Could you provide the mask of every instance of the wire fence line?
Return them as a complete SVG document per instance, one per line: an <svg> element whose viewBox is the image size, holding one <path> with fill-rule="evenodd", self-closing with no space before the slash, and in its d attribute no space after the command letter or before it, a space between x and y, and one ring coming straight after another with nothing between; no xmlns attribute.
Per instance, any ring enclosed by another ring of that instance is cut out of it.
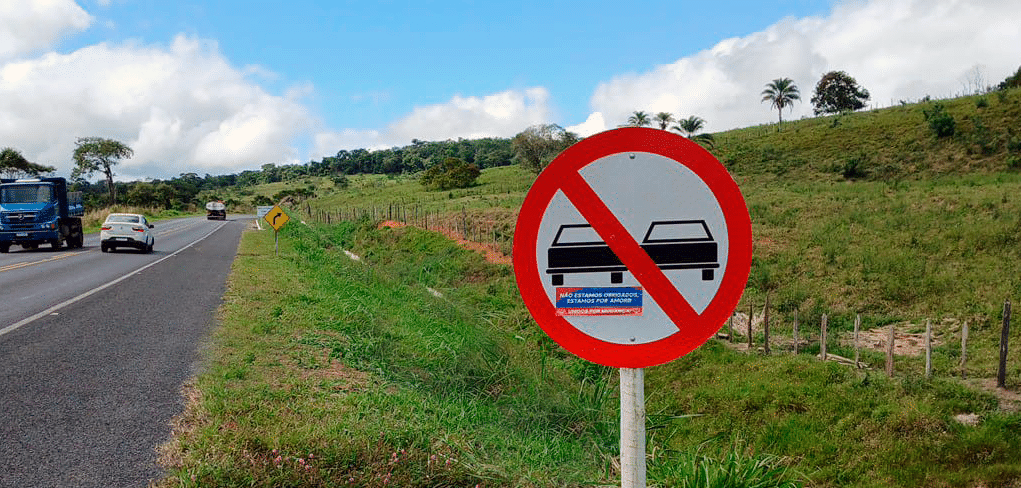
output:
<svg viewBox="0 0 1021 488"><path fill-rule="evenodd" d="M884 326L886 331L880 335L875 329L864 338L866 332L861 330L861 314L856 314L851 339L852 359L833 354L828 347L834 344L835 336L830 335L828 314L822 314L819 323L808 327L799 323L798 312L794 310L790 338L778 335L769 315L771 309L768 293L757 323L754 306L749 300L746 313L737 310L717 334L718 338L734 344L739 338L747 352L758 351L764 354L788 351L798 354L809 352L814 353L823 361L835 361L861 369L878 369L878 365L872 365L862 359L862 349L882 349L885 354L884 372L891 377L895 376L898 349L906 350L917 346L918 334L898 333L894 322ZM472 213L465 208L439 210L418 204L392 203L384 205L347 207L328 210L311 208L307 203L303 209L311 221L328 224L366 219L378 224L389 221L394 224L412 226L488 245L509 255L513 242L513 228L509 228L507 223L495 222ZM1011 307L1008 299L1004 304L996 375L998 388L1006 388ZM931 320L926 319L926 333L921 336L922 352L925 357L924 375L930 378L933 374L934 328ZM960 326L960 350L953 352L961 357L955 372L962 378L968 378L968 356L969 321L964 321ZM865 340L873 341L872 347L863 348Z"/></svg>
<svg viewBox="0 0 1021 488"><path fill-rule="evenodd" d="M789 337L777 337L776 324L770 323L769 312L770 308L768 294L760 318L756 321L755 306L750 301L746 304L747 314L737 309L717 334L717 338L733 344L746 351L769 355L778 349L795 354L812 353L822 361L834 361L861 369L878 369L879 365L873 365L862 359L863 349L883 351L885 358L883 369L888 377L892 377L899 372L895 367L897 355L911 355L913 349L920 348L924 358L924 375L931 378L934 373L933 354L935 350L934 338L938 332L934 327L932 319L925 319L925 334L915 334L897 331L897 322L884 325L867 333L861 329L862 315L856 313L848 346L844 346L844 350L851 350L853 358L843 357L834 354L827 348L837 342L830 334L828 314L822 314L818 323L808 324L800 323L797 310L793 312ZM1003 305L999 344L999 355L996 364L996 383L998 388L1006 388L1008 372L1010 328L1011 322L1011 303L1008 298ZM959 329L960 349L956 351L956 344L944 343L947 355L960 357L953 369L955 374L966 380L969 374L968 342L970 331L970 321L962 321Z"/></svg>

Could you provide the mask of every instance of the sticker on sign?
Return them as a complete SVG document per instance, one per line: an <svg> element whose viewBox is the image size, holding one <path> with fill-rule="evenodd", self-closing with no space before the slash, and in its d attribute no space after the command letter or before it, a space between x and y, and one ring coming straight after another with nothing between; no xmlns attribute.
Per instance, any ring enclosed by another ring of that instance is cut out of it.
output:
<svg viewBox="0 0 1021 488"><path fill-rule="evenodd" d="M706 150L680 136L656 129L628 128L601 133L586 139L563 152L541 173L526 197L515 231L514 253L515 273L524 301L540 325L556 342L585 359L615 367L647 367L680 357L710 338L732 312L746 284L751 260L751 227L743 197L726 169ZM606 306L596 303L567 307L565 290L612 290L616 289L641 290L639 305Z"/></svg>

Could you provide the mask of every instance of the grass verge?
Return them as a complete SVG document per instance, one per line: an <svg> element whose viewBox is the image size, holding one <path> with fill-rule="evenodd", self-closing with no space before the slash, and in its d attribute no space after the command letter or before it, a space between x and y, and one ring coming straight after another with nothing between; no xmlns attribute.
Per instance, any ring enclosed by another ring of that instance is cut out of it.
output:
<svg viewBox="0 0 1021 488"><path fill-rule="evenodd" d="M616 486L617 401L615 372L569 356L544 335L520 304L509 267L490 264L439 235L412 228L380 229L365 221L324 227L288 226L281 233L280 257L273 256L273 234L253 232L244 235L204 371L188 389L189 406L176 422L174 440L162 449L169 476L157 486ZM684 480L703 479L725 486L1008 486L1021 480L1021 414L999 411L995 397L972 391L953 380L926 380L913 375L892 380L803 356L739 354L712 340L685 358L649 370L646 376L650 486L681 486ZM959 413L978 414L978 425L965 425L953 419ZM361 260L349 259L341 249L354 251Z"/></svg>

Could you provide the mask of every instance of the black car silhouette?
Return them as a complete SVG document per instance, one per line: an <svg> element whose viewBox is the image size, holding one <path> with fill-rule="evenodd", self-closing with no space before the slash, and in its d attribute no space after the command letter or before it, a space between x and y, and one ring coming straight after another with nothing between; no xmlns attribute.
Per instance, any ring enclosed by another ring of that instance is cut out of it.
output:
<svg viewBox="0 0 1021 488"><path fill-rule="evenodd" d="M713 280L714 270L719 267L717 245L704 220L652 221L640 245L661 270L702 269L702 280ZM610 272L610 283L623 283L623 272L628 269L589 224L565 224L560 227L548 252L548 268L545 273L552 275L552 285L557 286L563 285L564 274L575 273Z"/></svg>

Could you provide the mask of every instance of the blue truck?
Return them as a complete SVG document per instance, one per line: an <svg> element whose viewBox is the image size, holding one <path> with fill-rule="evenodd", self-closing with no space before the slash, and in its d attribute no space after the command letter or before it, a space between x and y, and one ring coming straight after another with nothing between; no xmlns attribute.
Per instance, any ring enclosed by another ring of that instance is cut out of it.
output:
<svg viewBox="0 0 1021 488"><path fill-rule="evenodd" d="M84 211L80 192L68 192L66 179L60 177L48 178L18 179L0 179L0 252L8 253L13 244L29 250L37 249L40 244L49 244L54 249L58 249L65 245L70 248L79 248L83 246L82 218Z"/></svg>

